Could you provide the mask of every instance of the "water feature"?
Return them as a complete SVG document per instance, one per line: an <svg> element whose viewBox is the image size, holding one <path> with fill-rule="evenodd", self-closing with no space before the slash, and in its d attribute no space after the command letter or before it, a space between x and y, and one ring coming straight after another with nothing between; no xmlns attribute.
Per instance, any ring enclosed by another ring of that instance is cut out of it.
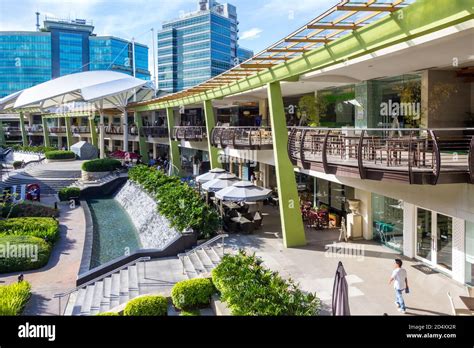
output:
<svg viewBox="0 0 474 348"><path fill-rule="evenodd" d="M182 235L176 229L171 227L168 220L157 212L157 202L137 185L129 181L120 189L115 198L119 203L128 213L132 221L138 232L140 240L144 248L149 249L157 249L161 250L166 248L170 244L179 238Z"/></svg>
<svg viewBox="0 0 474 348"><path fill-rule="evenodd" d="M131 253L142 247L136 229L127 213L113 197L108 198L94 199L89 200L88 203L92 216L94 227L94 233L91 262L91 269L101 265L124 255L127 253Z"/></svg>

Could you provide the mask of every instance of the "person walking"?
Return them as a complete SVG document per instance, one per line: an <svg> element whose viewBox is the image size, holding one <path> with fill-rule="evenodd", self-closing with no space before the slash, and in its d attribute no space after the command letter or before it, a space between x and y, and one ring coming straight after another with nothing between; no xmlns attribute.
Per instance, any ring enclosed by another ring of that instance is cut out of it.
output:
<svg viewBox="0 0 474 348"><path fill-rule="evenodd" d="M396 304L400 313L406 314L406 307L403 296L403 292L409 293L409 289L406 269L402 268L403 264L402 259L395 259L395 267L390 278L389 283L390 285L393 281L396 297L395 305Z"/></svg>

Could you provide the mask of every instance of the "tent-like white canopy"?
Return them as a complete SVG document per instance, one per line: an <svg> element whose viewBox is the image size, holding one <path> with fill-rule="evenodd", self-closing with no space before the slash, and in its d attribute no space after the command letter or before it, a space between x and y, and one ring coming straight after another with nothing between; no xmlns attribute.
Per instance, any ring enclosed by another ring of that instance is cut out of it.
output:
<svg viewBox="0 0 474 348"><path fill-rule="evenodd" d="M224 173L217 178L206 183L202 185L202 189L205 191L214 192L216 192L224 188L231 186L236 183L240 181L234 174Z"/></svg>
<svg viewBox="0 0 474 348"><path fill-rule="evenodd" d="M271 190L257 186L250 182L246 181L241 181L243 182L238 182L229 187L223 189L215 193L215 197L219 199L224 201L243 202L252 202L261 201L266 199L271 195Z"/></svg>
<svg viewBox="0 0 474 348"><path fill-rule="evenodd" d="M114 108L121 106L126 106L129 99L138 89L147 84L147 81L135 78L126 74L110 71L88 71L64 76L56 79L45 82L22 91L17 95L13 108L18 109L39 105L43 109L54 107L77 101L94 103L95 102L101 102L100 109Z"/></svg>

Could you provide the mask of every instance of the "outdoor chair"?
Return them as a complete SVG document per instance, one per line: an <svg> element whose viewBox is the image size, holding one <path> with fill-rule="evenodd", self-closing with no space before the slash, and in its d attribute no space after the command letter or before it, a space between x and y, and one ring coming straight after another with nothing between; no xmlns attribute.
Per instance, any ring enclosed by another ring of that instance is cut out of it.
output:
<svg viewBox="0 0 474 348"><path fill-rule="evenodd" d="M251 221L247 221L249 222L244 222L240 223L240 228L242 232L246 234L250 234L254 232L254 223Z"/></svg>
<svg viewBox="0 0 474 348"><path fill-rule="evenodd" d="M472 315L470 310L467 309L457 308L455 306L451 295L450 292L447 292L447 295L449 299L451 306L452 311L452 315L459 316L470 316Z"/></svg>
<svg viewBox="0 0 474 348"><path fill-rule="evenodd" d="M254 229L257 230L261 228L263 220L263 216L258 212L257 211L254 215L252 220L254 225Z"/></svg>

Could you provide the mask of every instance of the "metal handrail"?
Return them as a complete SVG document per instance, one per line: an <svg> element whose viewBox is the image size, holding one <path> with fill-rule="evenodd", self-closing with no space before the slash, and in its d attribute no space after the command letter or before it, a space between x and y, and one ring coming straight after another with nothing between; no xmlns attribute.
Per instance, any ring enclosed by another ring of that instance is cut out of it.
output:
<svg viewBox="0 0 474 348"><path fill-rule="evenodd" d="M151 260L151 257L141 257L109 272L105 274L95 278L81 285L76 287L73 289L63 293L55 294L52 298L59 298L59 315L62 315L61 310L61 300L62 298L80 290L81 289L86 288L90 285L106 278L131 266L135 265L141 262L144 262L145 268L145 278L146 276L146 262Z"/></svg>
<svg viewBox="0 0 474 348"><path fill-rule="evenodd" d="M191 255L196 253L197 251L202 250L206 247L212 244L221 239L222 241L222 256L224 256L225 248L225 238L229 237L229 235L227 234L221 234L216 236L202 244L189 251L185 253L182 253L177 255L180 260L181 260L183 268L183 275L185 272L184 257L188 257Z"/></svg>

